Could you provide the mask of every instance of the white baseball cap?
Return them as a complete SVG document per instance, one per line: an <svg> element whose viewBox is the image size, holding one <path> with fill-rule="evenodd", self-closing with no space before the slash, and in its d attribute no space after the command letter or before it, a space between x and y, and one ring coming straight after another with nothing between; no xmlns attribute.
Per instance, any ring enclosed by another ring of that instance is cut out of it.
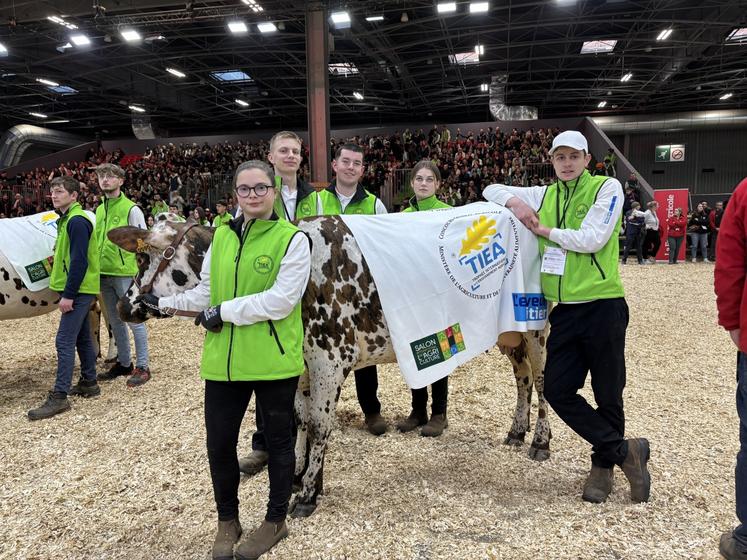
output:
<svg viewBox="0 0 747 560"><path fill-rule="evenodd" d="M557 148L564 147L569 147L578 150L582 150L587 153L589 153L587 140L580 132L573 130L568 130L559 134L554 138L551 149L549 151L550 156Z"/></svg>

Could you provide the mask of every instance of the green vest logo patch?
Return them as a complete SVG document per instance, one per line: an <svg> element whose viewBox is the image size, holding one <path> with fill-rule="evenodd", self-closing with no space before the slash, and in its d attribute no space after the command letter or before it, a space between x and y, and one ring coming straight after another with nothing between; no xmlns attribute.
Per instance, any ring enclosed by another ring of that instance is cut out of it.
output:
<svg viewBox="0 0 747 560"><path fill-rule="evenodd" d="M273 259L268 255L260 255L254 260L253 267L256 272L260 274L268 274L272 271L273 267Z"/></svg>
<svg viewBox="0 0 747 560"><path fill-rule="evenodd" d="M582 219L585 217L589 210L589 206L588 205L584 203L579 203L581 204L578 204L575 210L575 217L578 219Z"/></svg>
<svg viewBox="0 0 747 560"><path fill-rule="evenodd" d="M120 217L116 215L111 217L111 221L116 227L120 222Z"/></svg>
<svg viewBox="0 0 747 560"><path fill-rule="evenodd" d="M310 214L311 214L311 210L310 206L308 202L304 201L301 205L299 210L302 215L306 216Z"/></svg>

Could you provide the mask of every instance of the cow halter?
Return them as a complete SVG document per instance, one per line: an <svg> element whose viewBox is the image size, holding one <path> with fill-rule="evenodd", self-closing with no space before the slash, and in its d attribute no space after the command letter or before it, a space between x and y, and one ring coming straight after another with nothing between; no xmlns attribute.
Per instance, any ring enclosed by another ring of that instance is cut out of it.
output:
<svg viewBox="0 0 747 560"><path fill-rule="evenodd" d="M185 222L184 226L177 234L172 242L162 253L162 258L158 265L157 269L148 283L141 285L136 275L134 282L138 289L140 294L150 293L156 280L168 267L176 253L177 249L185 237L189 230L198 225L196 221L191 217ZM168 308L157 308L156 310L164 313L170 316L177 315L191 317L196 317L199 313L190 311L184 311Z"/></svg>

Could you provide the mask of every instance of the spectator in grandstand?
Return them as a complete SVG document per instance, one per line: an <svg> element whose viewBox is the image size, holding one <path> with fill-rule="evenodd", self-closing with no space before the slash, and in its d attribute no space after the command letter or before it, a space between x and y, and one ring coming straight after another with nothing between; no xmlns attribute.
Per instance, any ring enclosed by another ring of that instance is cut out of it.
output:
<svg viewBox="0 0 747 560"><path fill-rule="evenodd" d="M191 214L193 219L197 222L198 225L205 226L210 226L210 223L207 218L205 210L201 207L197 206L199 207L195 207Z"/></svg>
<svg viewBox="0 0 747 560"><path fill-rule="evenodd" d="M319 192L324 215L353 214L387 214L386 208L379 198L364 189L359 183L364 171L364 148L351 143L346 143L337 148L332 165L336 177L325 190ZM378 382L376 366L372 365L355 371L355 380L357 397L365 418L365 424L369 432L377 436L387 432L387 423L381 415L381 404L377 396Z"/></svg>
<svg viewBox="0 0 747 560"><path fill-rule="evenodd" d="M724 211L723 202L716 202L715 207L709 214L710 235L709 240L709 260L715 261L716 257L716 248L718 235Z"/></svg>
<svg viewBox="0 0 747 560"><path fill-rule="evenodd" d="M607 153L604 158L604 166L605 174L609 177L616 177L616 170L617 156L613 148L608 148Z"/></svg>
<svg viewBox="0 0 747 560"><path fill-rule="evenodd" d="M212 222L212 227L216 228L221 226L226 225L231 221L232 217L227 211L227 203L225 199L220 199L216 204L216 214Z"/></svg>
<svg viewBox="0 0 747 560"><path fill-rule="evenodd" d="M691 242L691 262L696 262L697 255L699 247L703 262L707 261L708 236L710 231L709 218L703 203L699 203L688 221L688 232Z"/></svg>
<svg viewBox="0 0 747 560"><path fill-rule="evenodd" d="M687 220L683 213L682 208L676 208L673 215L667 221L667 240L669 248L669 264L677 264L681 246L684 238L687 227Z"/></svg>
<svg viewBox="0 0 747 560"><path fill-rule="evenodd" d="M411 390L412 398L412 409L408 417L396 424L397 429L402 432L409 432L422 425L421 436L434 437L440 436L448 425L447 414L448 376L434 382L431 386L432 403L430 421L427 412L428 391L427 387ZM432 161L424 160L416 164L411 173L411 187L414 194L404 212L411 212L426 211L441 208L447 208L450 206L437 199L436 194L440 186L441 176L438 168Z"/></svg>
<svg viewBox="0 0 747 560"><path fill-rule="evenodd" d="M628 191L630 189L635 199L640 202L639 183L637 177L635 173L631 173L628 179L626 180L625 184L626 194Z"/></svg>
<svg viewBox="0 0 747 560"><path fill-rule="evenodd" d="M60 293L59 308L61 312L59 328L56 336L57 368L55 383L45 402L38 407L28 411L27 415L30 420L45 419L64 412L70 409L70 403L67 397L79 384L71 389L76 349L80 359L81 381L85 381L87 392L92 396L100 393L96 380L96 354L89 324L88 313L99 291L99 253L91 219L84 211L77 199L80 189L80 182L72 177L65 176L53 179L50 184L53 207L60 216L57 223L57 235L53 265L49 285L50 289Z"/></svg>
<svg viewBox="0 0 747 560"><path fill-rule="evenodd" d="M14 200L11 207L11 215L15 217L24 216L23 205L23 201L22 196L19 192L14 195Z"/></svg>
<svg viewBox="0 0 747 560"><path fill-rule="evenodd" d="M592 176L603 175L605 175L605 164L601 162L597 162L591 173Z"/></svg>
<svg viewBox="0 0 747 560"><path fill-rule="evenodd" d="M643 240L642 257L644 260L648 259L652 263L656 263L656 255L660 246L660 222L657 214L658 204L656 201L650 201L647 205L647 209L644 213L644 225L645 231Z"/></svg>
<svg viewBox="0 0 747 560"><path fill-rule="evenodd" d="M11 212L12 204L8 193L4 192L0 201L0 212L6 217L10 216Z"/></svg>
<svg viewBox="0 0 747 560"><path fill-rule="evenodd" d="M736 406L739 418L739 433L740 449L736 457L735 486L736 515L740 523L736 528L721 535L719 549L722 556L728 560L747 560L747 300L744 295L747 288L745 262L747 262L747 179L743 179L735 189L720 222L720 237L714 274L714 286L717 298L718 323L727 330L737 350L736 372L737 376Z"/></svg>
<svg viewBox="0 0 747 560"><path fill-rule="evenodd" d="M625 216L625 242L622 260L622 264L626 264L630 249L635 247L638 264L645 264L642 256L644 236L643 227L644 229L645 215L640 209L640 203L633 201L630 212Z"/></svg>
<svg viewBox="0 0 747 560"><path fill-rule="evenodd" d="M155 220L154 216L149 214L146 219L146 225L148 230L152 229L155 224Z"/></svg>
<svg viewBox="0 0 747 560"><path fill-rule="evenodd" d="M155 216L160 213L169 211L169 206L165 202L161 200L161 195L157 193L153 197L153 203L151 209L151 214ZM174 207L178 212L178 209L175 205Z"/></svg>

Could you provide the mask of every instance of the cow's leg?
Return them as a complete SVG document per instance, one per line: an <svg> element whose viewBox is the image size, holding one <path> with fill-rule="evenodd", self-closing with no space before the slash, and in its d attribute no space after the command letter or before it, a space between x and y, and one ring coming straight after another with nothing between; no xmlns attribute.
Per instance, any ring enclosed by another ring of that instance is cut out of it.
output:
<svg viewBox="0 0 747 560"><path fill-rule="evenodd" d="M88 317L89 319L89 326L91 333L97 358L101 357L100 329L101 315L101 308L97 300L94 300L89 311Z"/></svg>
<svg viewBox="0 0 747 560"><path fill-rule="evenodd" d="M343 368L338 364L327 363L323 368L316 368L309 363L310 388L308 436L310 440L308 463L303 477L301 490L297 494L291 506L291 517L306 517L312 514L316 508L317 496L323 492L322 474L326 447L333 426L335 410L345 376Z"/></svg>
<svg viewBox="0 0 747 560"><path fill-rule="evenodd" d="M116 362L118 353L117 352L116 343L113 334L113 332L106 307L104 304L100 294L97 297L98 306L104 319L104 323L106 326L108 338L108 347L107 356L104 363L112 363ZM99 350L99 357L101 354Z"/></svg>
<svg viewBox="0 0 747 560"><path fill-rule="evenodd" d="M520 446L524 441L526 432L529 431L530 410L532 393L532 370L528 362L526 353L527 347L526 339L523 335L520 345L512 349L507 349L506 354L511 362L516 380L517 392L517 399L513 422L508 434L503 443L507 445Z"/></svg>
<svg viewBox="0 0 747 560"><path fill-rule="evenodd" d="M552 436L548 416L548 405L544 395L544 370L546 354L545 344L548 334L549 326L543 331L536 331L528 335L527 340L528 353L534 377L534 384L538 398L538 411L534 437L528 453L529 457L539 462L550 458L550 440Z"/></svg>
<svg viewBox="0 0 747 560"><path fill-rule="evenodd" d="M296 415L297 431L295 451L296 463L294 477L294 491L300 490L301 485L301 479L308 463L308 448L307 444L308 440L309 418L308 401L310 396L308 371L301 376L296 394L294 406Z"/></svg>

